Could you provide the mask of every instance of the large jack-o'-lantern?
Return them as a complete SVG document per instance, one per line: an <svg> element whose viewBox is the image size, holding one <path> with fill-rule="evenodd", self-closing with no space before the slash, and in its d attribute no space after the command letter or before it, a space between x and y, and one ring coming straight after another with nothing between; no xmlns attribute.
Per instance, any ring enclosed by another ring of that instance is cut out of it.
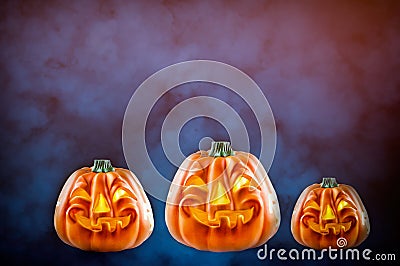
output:
<svg viewBox="0 0 400 266"><path fill-rule="evenodd" d="M322 249L330 247L335 248L347 248L357 246L366 239L369 233L370 227L368 216L365 208L358 194L353 187L343 184L338 184L335 178L323 178L322 184L312 184L304 190L300 196L294 208L291 223L292 234L298 243L316 249ZM342 243L337 241L343 239Z"/></svg>
<svg viewBox="0 0 400 266"><path fill-rule="evenodd" d="M255 156L245 152L233 151L229 142L213 142L210 152L200 151L192 154L182 163L175 176L169 192L165 213L166 224L172 236L178 241L188 246L198 249L218 252L225 251L238 251L258 246L264 243L276 233L280 223L280 214L277 196L264 168Z"/></svg>
<svg viewBox="0 0 400 266"><path fill-rule="evenodd" d="M85 167L74 172L67 180L59 196L55 210L54 221L55 228L60 239L72 246L85 250L105 252L122 250L136 247L148 238L152 232L154 225L153 215L150 203L139 181L131 171L121 168L113 168L109 160L95 160L93 168Z"/></svg>

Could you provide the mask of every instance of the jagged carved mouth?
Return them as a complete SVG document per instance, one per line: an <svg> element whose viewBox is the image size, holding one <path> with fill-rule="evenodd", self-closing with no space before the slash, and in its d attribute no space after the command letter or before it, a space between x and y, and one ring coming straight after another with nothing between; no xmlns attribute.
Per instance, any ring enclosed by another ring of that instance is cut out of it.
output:
<svg viewBox="0 0 400 266"><path fill-rule="evenodd" d="M214 218L210 218L208 213L197 208L191 207L190 206L190 210L196 220L201 223L209 227L221 227L221 224L224 223L231 229L236 227L240 220L243 225L249 222L253 216L254 206L250 209L244 210L219 210L215 212Z"/></svg>
<svg viewBox="0 0 400 266"><path fill-rule="evenodd" d="M108 231L113 232L116 230L118 224L122 230L124 228L130 223L131 217L131 213L127 216L121 217L99 217L96 222L97 223L92 223L92 220L88 218L78 214L75 214L76 219L79 224L83 227L94 232L99 232L103 230L103 227L106 227Z"/></svg>
<svg viewBox="0 0 400 266"><path fill-rule="evenodd" d="M314 231L323 235L325 235L329 234L330 230L336 235L338 235L341 231L342 229L344 233L345 232L348 231L351 227L352 222L351 221L343 223L329 223L325 224L325 226L322 225L312 221L309 221L308 224L309 227Z"/></svg>

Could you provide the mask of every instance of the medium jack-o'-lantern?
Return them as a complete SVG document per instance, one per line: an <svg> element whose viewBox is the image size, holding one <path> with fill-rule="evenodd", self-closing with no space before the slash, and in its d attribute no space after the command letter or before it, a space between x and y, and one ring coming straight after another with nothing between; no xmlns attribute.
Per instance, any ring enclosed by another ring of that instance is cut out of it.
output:
<svg viewBox="0 0 400 266"><path fill-rule="evenodd" d="M175 176L168 195L165 216L167 226L172 236L178 241L188 246L198 249L218 252L225 251L238 251L258 246L264 243L276 233L280 223L280 214L277 196L264 168L255 156L245 152L233 151L229 142L213 142L210 152L200 151L192 154L182 163Z"/></svg>
<svg viewBox="0 0 400 266"><path fill-rule="evenodd" d="M322 249L330 247L335 248L347 248L357 246L366 239L369 233L370 227L368 216L365 208L358 194L353 187L343 184L338 184L335 178L323 178L322 184L312 184L304 190L300 196L294 208L291 223L292 234L298 243L316 249ZM343 242L338 241L342 238Z"/></svg>
<svg viewBox="0 0 400 266"><path fill-rule="evenodd" d="M105 252L122 250L136 247L148 238L152 232L154 225L153 215L150 203L141 185L136 177L131 171L121 168L113 168L109 160L95 160L93 168L85 167L74 172L67 180L59 196L55 210L54 221L55 228L60 239L70 245L85 250Z"/></svg>

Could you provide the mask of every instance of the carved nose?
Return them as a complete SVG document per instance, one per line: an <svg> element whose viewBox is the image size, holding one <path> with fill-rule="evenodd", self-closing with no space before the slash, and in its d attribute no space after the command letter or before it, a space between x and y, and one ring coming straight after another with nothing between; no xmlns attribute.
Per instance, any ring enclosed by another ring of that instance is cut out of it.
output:
<svg viewBox="0 0 400 266"><path fill-rule="evenodd" d="M329 204L328 204L324 210L322 216L322 220L331 220L336 218L335 214L334 214L333 210Z"/></svg>
<svg viewBox="0 0 400 266"><path fill-rule="evenodd" d="M217 186L216 187L212 189L211 195L211 199L210 204L213 205L225 205L230 203L230 199L229 198L226 190L221 182L218 182Z"/></svg>
<svg viewBox="0 0 400 266"><path fill-rule="evenodd" d="M108 203L107 202L107 201L102 193L101 193L97 196L96 201L96 202L94 206L93 212L96 213L105 213L110 211L110 208Z"/></svg>

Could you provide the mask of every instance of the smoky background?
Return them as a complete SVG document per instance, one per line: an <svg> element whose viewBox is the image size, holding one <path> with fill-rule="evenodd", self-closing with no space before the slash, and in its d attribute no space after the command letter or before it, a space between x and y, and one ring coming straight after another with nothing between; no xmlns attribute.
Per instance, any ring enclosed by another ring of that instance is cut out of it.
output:
<svg viewBox="0 0 400 266"><path fill-rule="evenodd" d="M0 252L2 258L14 264L46 264L127 265L140 264L185 265L193 262L206 265L264 264L256 256L256 249L235 253L210 253L197 251L181 245L172 239L164 224L164 203L150 197L155 216L155 229L151 237L137 249L114 253L89 253L68 247L59 240L53 227L53 215L56 199L66 179L75 169L92 164L95 158L109 158L115 166L126 167L121 144L121 126L125 109L135 89L151 74L169 65L187 60L206 59L221 61L239 68L255 80L270 103L277 125L277 150L269 174L279 198L282 220L279 231L268 243L269 247L299 248L290 233L290 216L298 196L305 187L320 180L322 176L336 176L338 182L354 185L363 200L371 220L371 234L361 247L388 253L398 249L399 229L394 215L398 208L398 183L400 95L400 5L398 1L230 1L68 1L2 1L0 5L0 20L1 150L0 209L2 214ZM207 84L187 84L185 90L179 87L166 94L154 111L154 116L163 115L175 103L198 94L197 86L204 87L205 93L228 103L239 111L254 141L251 148L256 155L259 151L257 129L252 115L240 99L223 88ZM210 119L200 118L185 125L180 136L183 152L189 153L198 148L198 143L189 144L188 135L226 137L223 129ZM168 176L174 169L164 158L158 146L158 120L150 117L148 145L152 159ZM268 264L281 264L279 260Z"/></svg>

